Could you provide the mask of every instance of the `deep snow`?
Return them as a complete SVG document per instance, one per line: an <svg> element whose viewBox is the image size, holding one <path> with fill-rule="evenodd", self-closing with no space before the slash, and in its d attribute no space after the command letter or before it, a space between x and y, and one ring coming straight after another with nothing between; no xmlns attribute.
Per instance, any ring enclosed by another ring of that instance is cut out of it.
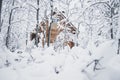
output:
<svg viewBox="0 0 120 80"><path fill-rule="evenodd" d="M69 48L66 48L60 52L59 53L54 51L53 48L54 47L45 48L47 49L38 48L34 48L30 51L26 50L26 51L17 50L16 52L12 53L8 50L5 48L1 48L0 53L0 80L120 80L120 55L117 55L117 41L115 40L112 40L105 42L100 45L97 47L96 47L93 45L89 46L85 49L84 49L80 47L75 47L70 50L67 49ZM99 62L100 63L96 65L96 68L99 68L99 70L94 70L95 63L94 60L98 60ZM91 51L91 56L90 54ZM89 66L87 65L90 64Z"/></svg>

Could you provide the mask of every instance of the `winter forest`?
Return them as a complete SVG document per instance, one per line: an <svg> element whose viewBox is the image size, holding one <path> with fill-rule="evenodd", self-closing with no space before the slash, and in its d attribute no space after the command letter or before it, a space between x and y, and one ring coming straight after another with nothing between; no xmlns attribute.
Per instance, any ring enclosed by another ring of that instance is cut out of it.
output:
<svg viewBox="0 0 120 80"><path fill-rule="evenodd" d="M120 80L120 0L0 0L0 80Z"/></svg>

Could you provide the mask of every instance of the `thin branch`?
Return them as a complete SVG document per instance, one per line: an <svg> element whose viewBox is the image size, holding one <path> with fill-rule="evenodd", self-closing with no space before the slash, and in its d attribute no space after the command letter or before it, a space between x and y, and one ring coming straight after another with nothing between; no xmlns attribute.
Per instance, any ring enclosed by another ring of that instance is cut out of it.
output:
<svg viewBox="0 0 120 80"><path fill-rule="evenodd" d="M37 10L37 8L31 4L29 3L26 4L32 7L36 10Z"/></svg>
<svg viewBox="0 0 120 80"><path fill-rule="evenodd" d="M17 23L23 21L27 21L25 20L17 20L19 21L11 22L11 24Z"/></svg>

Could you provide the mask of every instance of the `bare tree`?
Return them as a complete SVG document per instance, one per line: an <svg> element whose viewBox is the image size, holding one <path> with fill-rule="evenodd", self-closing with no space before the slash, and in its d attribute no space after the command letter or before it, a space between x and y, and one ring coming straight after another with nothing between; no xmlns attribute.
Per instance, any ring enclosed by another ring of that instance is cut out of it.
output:
<svg viewBox="0 0 120 80"><path fill-rule="evenodd" d="M49 48L50 44L50 39L51 35L50 37L51 31L51 29L53 21L52 17L53 13L53 0L50 0L51 13L51 19L50 17L51 20L48 32L48 40L47 45Z"/></svg>
<svg viewBox="0 0 120 80"><path fill-rule="evenodd" d="M118 39L118 45L117 54L119 54L120 52L120 39Z"/></svg>
<svg viewBox="0 0 120 80"><path fill-rule="evenodd" d="M116 16L118 16L118 12L120 4L120 0L111 0L109 4L111 13L110 20L110 24L111 28L110 33L111 31L111 39L114 39L116 36L115 32L115 28L116 24L115 26L116 22L114 20L119 17Z"/></svg>
<svg viewBox="0 0 120 80"><path fill-rule="evenodd" d="M39 0L37 0L37 6L38 6L36 10L37 10L36 19L37 22L36 27L36 36L35 40L35 44L38 48L38 36L39 24Z"/></svg>
<svg viewBox="0 0 120 80"><path fill-rule="evenodd" d="M0 0L0 31L1 33L2 22L1 18L2 8L2 1L4 0Z"/></svg>
<svg viewBox="0 0 120 80"><path fill-rule="evenodd" d="M13 9L13 7L15 3L15 0L13 0L12 3L12 9L10 10L9 17L8 26L6 39L6 43L5 43L7 48L9 49L10 40L9 42L10 38L10 36L11 32L10 34L11 30L11 23L12 25L11 21L12 23L13 11L17 9L19 7L14 7Z"/></svg>
<svg viewBox="0 0 120 80"><path fill-rule="evenodd" d="M103 37L106 39L114 39L116 38L116 34L118 30L117 31L117 26L118 20L117 22L118 12L118 8L120 3L119 0L110 0L109 2L105 1L102 1L96 2L87 7L83 12L84 21L82 22L85 22L89 27L90 36L92 40L95 43L96 47L99 43L104 42L104 40L100 38ZM96 40L95 38L96 36Z"/></svg>
<svg viewBox="0 0 120 80"><path fill-rule="evenodd" d="M120 5L119 7L119 12L118 10L119 15L118 22L118 29L119 31L117 33L118 45L117 54L120 54Z"/></svg>

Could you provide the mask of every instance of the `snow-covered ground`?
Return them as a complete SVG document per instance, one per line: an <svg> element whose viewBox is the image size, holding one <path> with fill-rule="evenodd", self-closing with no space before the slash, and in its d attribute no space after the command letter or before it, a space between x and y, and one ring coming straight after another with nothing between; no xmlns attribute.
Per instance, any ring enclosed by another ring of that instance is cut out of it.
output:
<svg viewBox="0 0 120 80"><path fill-rule="evenodd" d="M117 41L113 40L112 40L105 42L100 45L97 47L96 47L93 45L90 46L85 49L84 49L80 47L75 47L70 50L66 49L59 52L55 52L53 49L53 47L50 47L45 49L39 48L35 48L30 51L25 51L17 50L16 52L12 53L6 49L5 48L0 50L0 80L120 80L120 55L117 55ZM96 65L95 63L96 61Z"/></svg>

